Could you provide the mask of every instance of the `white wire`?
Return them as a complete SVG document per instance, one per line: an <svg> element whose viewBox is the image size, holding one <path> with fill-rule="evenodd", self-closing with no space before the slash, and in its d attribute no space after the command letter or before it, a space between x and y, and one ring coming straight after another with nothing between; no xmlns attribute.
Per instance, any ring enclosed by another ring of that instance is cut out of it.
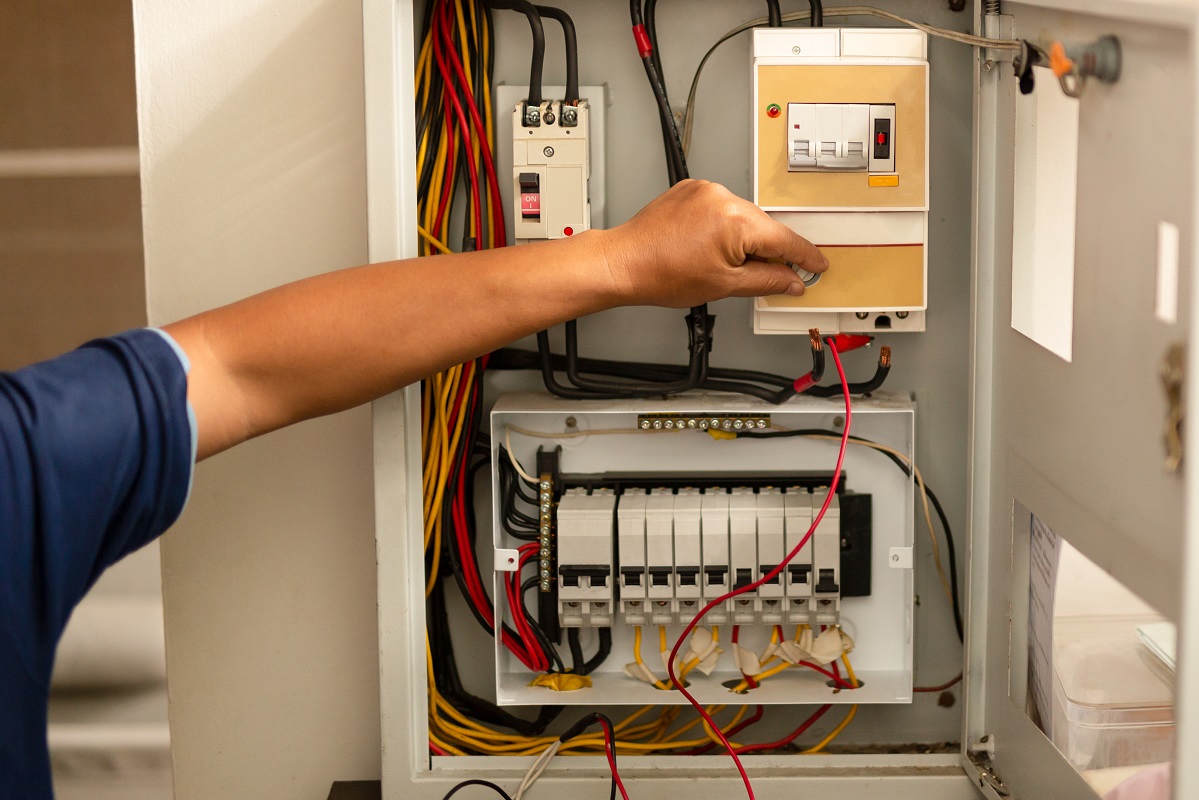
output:
<svg viewBox="0 0 1199 800"><path fill-rule="evenodd" d="M512 449L510 439L512 426L505 426L505 445L508 457L513 467L520 476L531 483L536 484L538 480L524 470L516 458Z"/></svg>
<svg viewBox="0 0 1199 800"><path fill-rule="evenodd" d="M849 6L845 7L825 9L823 13L827 17L872 16L894 21L922 31L929 35L972 46L1008 50L1019 50L1020 44L1014 41L988 38L937 27L917 22L878 8L863 6ZM689 152L693 127L694 109L699 79L706 61L715 49L714 47L701 61L694 75L687 103L682 134L682 144L685 155ZM718 40L718 44L731 37L753 28L768 25L769 19L761 17L749 21L730 30ZM810 18L810 11L785 13L781 19L786 22L802 21Z"/></svg>
<svg viewBox="0 0 1199 800"><path fill-rule="evenodd" d="M538 757L530 767L515 795L513 800L521 800L524 793L528 791L543 773L552 759L556 754L562 743L560 740L554 740Z"/></svg>

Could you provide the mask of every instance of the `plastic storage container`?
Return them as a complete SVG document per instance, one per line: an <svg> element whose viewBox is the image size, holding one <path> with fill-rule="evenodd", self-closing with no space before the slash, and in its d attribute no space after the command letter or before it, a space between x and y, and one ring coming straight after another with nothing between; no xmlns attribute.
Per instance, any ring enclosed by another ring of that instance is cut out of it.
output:
<svg viewBox="0 0 1199 800"><path fill-rule="evenodd" d="M1169 761L1172 757L1174 733L1172 675L1140 641L1135 627L1150 620L1123 617L1106 619L1056 619L1054 634L1054 704L1051 737L1056 747L1080 771Z"/></svg>

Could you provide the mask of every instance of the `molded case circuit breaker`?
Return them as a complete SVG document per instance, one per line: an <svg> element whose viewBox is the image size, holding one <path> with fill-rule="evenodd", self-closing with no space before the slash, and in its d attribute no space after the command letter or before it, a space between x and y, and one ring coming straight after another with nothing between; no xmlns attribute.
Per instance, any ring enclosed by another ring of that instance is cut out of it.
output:
<svg viewBox="0 0 1199 800"><path fill-rule="evenodd" d="M808 285L803 297L775 296L755 299L754 327L755 333L800 333L814 327L826 332L923 331L927 304L928 122L927 36L922 31L905 29L759 29L753 31L754 200L759 206L818 246L829 260L830 270Z"/></svg>
<svg viewBox="0 0 1199 800"><path fill-rule="evenodd" d="M588 195L590 173L589 141L590 127L590 108L586 100L580 100L576 106L549 100L534 108L524 103L517 104L513 112L513 207L511 212L516 243L566 237L591 228L591 213Z"/></svg>

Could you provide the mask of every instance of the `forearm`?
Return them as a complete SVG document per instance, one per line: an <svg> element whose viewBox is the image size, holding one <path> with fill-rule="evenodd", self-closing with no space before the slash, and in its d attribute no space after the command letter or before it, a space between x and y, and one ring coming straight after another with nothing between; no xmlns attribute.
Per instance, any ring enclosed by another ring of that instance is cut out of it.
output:
<svg viewBox="0 0 1199 800"><path fill-rule="evenodd" d="M554 242L447 257L432 257L372 265L330 273L293 283L166 327L193 361L193 371L208 378L190 382L189 391L200 431L201 459L246 439L304 419L349 408L559 322L607 308L626 300L613 280L605 257L604 232L597 231ZM229 392L238 396L238 414L227 414Z"/></svg>
<svg viewBox="0 0 1199 800"><path fill-rule="evenodd" d="M355 268L303 280L166 327L193 362L187 388L199 429L199 456L203 458L252 437L301 420L349 408L559 322L624 303L691 307L722 297L804 292L802 283L779 259L814 272L827 269L827 261L810 243L722 187L700 181L683 181L648 205L630 221L609 231L589 231L567 239L476 253L433 257Z"/></svg>

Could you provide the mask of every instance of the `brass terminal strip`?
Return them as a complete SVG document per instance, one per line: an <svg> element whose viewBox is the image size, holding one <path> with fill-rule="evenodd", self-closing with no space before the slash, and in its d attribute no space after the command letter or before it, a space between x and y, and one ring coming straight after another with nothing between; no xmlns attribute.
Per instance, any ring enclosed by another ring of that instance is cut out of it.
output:
<svg viewBox="0 0 1199 800"><path fill-rule="evenodd" d="M539 590L543 593L549 593L555 572L553 563L554 495L553 477L551 473L541 473L538 481L539 533Z"/></svg>
<svg viewBox="0 0 1199 800"><path fill-rule="evenodd" d="M638 429L646 431L677 430L706 430L713 429L731 431L738 431L770 428L770 415L731 416L711 415L655 415L639 415L637 421Z"/></svg>

